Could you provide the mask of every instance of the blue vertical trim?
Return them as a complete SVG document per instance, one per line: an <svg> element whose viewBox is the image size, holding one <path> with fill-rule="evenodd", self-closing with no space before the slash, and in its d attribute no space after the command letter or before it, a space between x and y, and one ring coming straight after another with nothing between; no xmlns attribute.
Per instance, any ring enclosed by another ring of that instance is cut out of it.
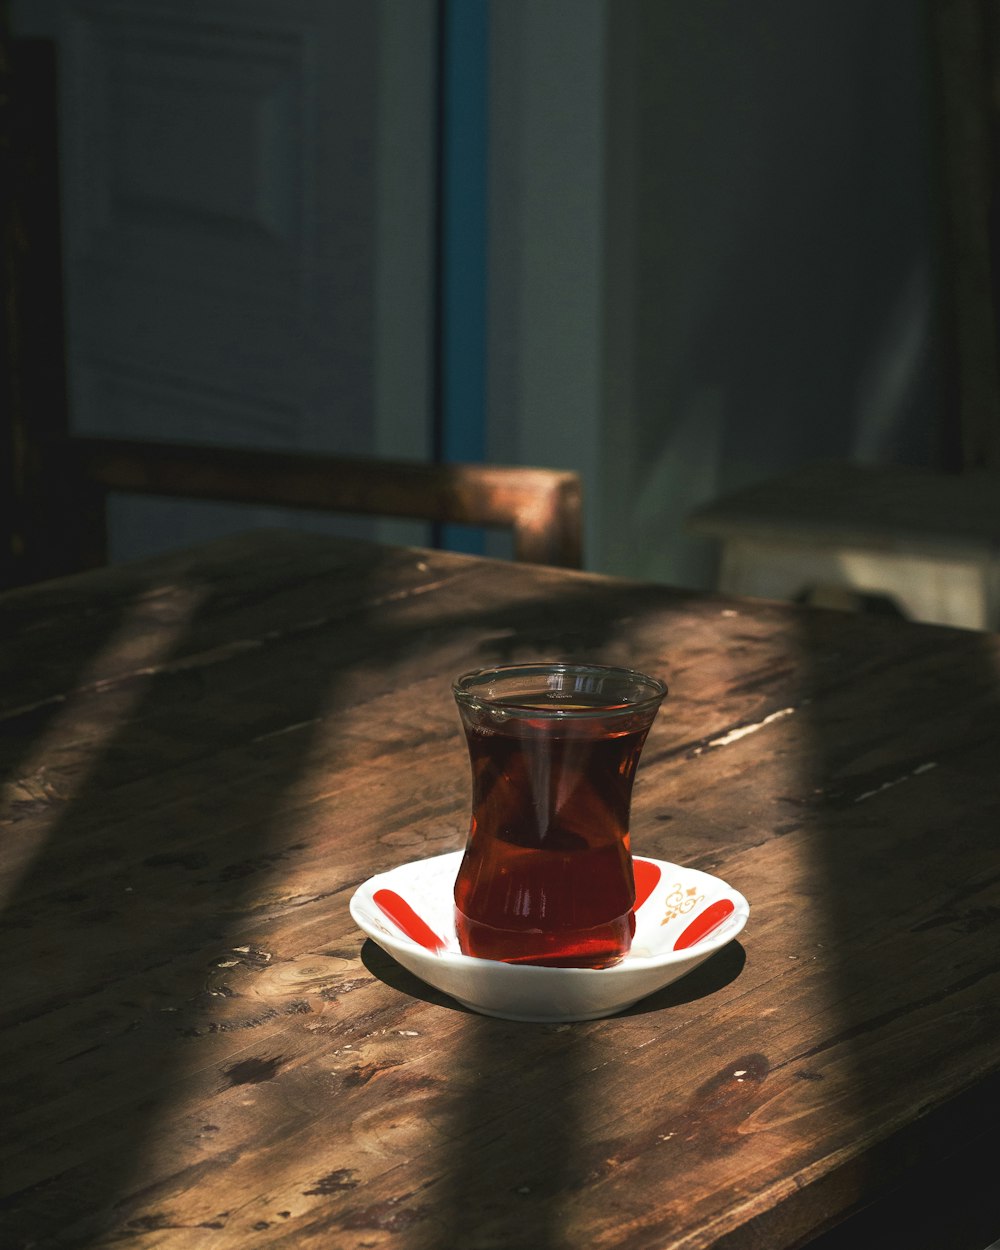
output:
<svg viewBox="0 0 1000 1250"><path fill-rule="evenodd" d="M486 456L486 384L488 197L489 17L488 0L442 0L441 22L440 209L440 427L437 456L444 462L482 462ZM446 525L441 536L443 545L457 551L483 552L483 533Z"/></svg>

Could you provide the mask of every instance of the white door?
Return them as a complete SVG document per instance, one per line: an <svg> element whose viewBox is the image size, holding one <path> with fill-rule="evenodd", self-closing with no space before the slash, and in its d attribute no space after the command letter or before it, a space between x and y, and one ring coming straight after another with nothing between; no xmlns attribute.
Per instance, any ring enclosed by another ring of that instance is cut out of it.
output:
<svg viewBox="0 0 1000 1250"><path fill-rule="evenodd" d="M434 4L429 0L54 0L14 6L15 32L50 34L58 40L67 326L72 425L82 433L425 458L429 455L432 333ZM289 524L294 514L198 503L121 498L112 503L112 556L124 558L260 523ZM344 532L345 521L310 518L309 523ZM399 535L388 523L376 531L382 538Z"/></svg>

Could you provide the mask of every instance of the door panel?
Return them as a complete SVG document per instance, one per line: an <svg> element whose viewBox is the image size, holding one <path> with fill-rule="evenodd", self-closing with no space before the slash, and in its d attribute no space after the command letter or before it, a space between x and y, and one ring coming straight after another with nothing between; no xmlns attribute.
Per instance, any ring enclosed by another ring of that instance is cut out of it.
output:
<svg viewBox="0 0 1000 1250"><path fill-rule="evenodd" d="M63 200L71 421L78 432L427 458L430 450L433 147L434 7L430 0L282 0L67 0L57 7L60 51ZM259 523L299 523L301 518L268 510L148 500L113 500L112 555L119 558ZM324 518L323 528L399 537L399 527ZM421 526L406 536L421 542Z"/></svg>

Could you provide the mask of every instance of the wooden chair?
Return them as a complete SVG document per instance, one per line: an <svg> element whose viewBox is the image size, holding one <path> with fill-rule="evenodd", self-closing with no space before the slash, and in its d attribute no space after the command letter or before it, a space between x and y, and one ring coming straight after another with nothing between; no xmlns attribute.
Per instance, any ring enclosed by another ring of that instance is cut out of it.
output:
<svg viewBox="0 0 1000 1250"><path fill-rule="evenodd" d="M580 568L582 539L580 475L570 471L527 467L466 464L448 465L184 444L69 437L39 447L42 512L49 517L61 517L77 527L76 550L69 553L75 567L92 567L106 561L105 507L108 494L114 492L265 505L348 514L391 517L512 529L515 560ZM64 551L69 536L61 524Z"/></svg>
<svg viewBox="0 0 1000 1250"><path fill-rule="evenodd" d="M1000 184L1000 109L992 85L1000 80L1000 32L990 0L930 0L928 28L936 62L938 187L941 220L939 308L944 350L949 471L933 471L901 466L813 465L704 505L688 518L688 529L722 543L719 589L732 593L790 599L816 595L848 605L853 597L874 595L890 599L913 619L974 628L1000 629L1000 346L995 282L1000 262L993 189Z"/></svg>

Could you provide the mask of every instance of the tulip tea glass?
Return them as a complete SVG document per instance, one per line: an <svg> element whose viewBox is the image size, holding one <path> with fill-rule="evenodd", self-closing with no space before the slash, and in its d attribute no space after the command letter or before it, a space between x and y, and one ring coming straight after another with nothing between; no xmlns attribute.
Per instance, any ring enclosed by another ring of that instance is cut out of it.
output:
<svg viewBox="0 0 1000 1250"><path fill-rule="evenodd" d="M633 781L645 738L668 688L661 681L630 670L596 665L558 663L499 667L466 674L453 687L467 740L472 770L472 812L469 836L455 885L455 918L460 947L464 954L500 961L562 967L605 968L618 963L629 950L634 932L635 890L630 847L629 820Z"/></svg>

